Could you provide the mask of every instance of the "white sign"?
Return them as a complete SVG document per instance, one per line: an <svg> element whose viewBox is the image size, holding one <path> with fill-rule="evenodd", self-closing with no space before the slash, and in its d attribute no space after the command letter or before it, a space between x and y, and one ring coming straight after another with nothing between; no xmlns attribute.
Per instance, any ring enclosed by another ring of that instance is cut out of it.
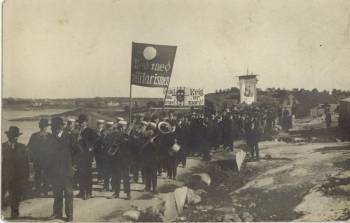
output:
<svg viewBox="0 0 350 223"><path fill-rule="evenodd" d="M204 106L204 101L205 103L204 96L204 91L203 89L199 89L184 87L174 87L168 89L165 101L165 106L178 106L187 107L187 106L191 107L200 106Z"/></svg>
<svg viewBox="0 0 350 223"><path fill-rule="evenodd" d="M240 103L245 103L249 105L255 102L256 102L257 98L257 87L256 89L257 80L255 75L249 75L245 76L241 76L239 77L240 87Z"/></svg>

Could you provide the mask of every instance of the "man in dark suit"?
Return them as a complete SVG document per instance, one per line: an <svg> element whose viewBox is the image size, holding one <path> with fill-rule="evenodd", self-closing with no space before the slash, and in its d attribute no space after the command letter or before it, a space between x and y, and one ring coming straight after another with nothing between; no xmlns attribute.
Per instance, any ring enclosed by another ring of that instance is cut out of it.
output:
<svg viewBox="0 0 350 223"><path fill-rule="evenodd" d="M78 117L78 121L80 128L78 139L78 143L80 150L78 160L78 173L80 193L81 197L85 200L90 198L92 195L92 172L93 152L95 143L97 136L93 129L88 127L88 121L87 117L83 114Z"/></svg>
<svg viewBox="0 0 350 223"><path fill-rule="evenodd" d="M47 170L48 172L47 165L47 154L49 149L48 146L47 141L49 133L48 131L49 123L49 119L41 119L39 122L40 131L33 133L29 141L28 146L30 158L33 164L34 169L34 173L35 187L38 197L43 193L44 195L48 195L48 179Z"/></svg>
<svg viewBox="0 0 350 223"><path fill-rule="evenodd" d="M252 161L253 160L255 155L257 161L260 159L259 154L259 141L260 133L259 129L260 129L258 118L254 116L250 116L252 117L249 117L246 125L246 131L245 129L246 135L246 139L249 150L250 149Z"/></svg>
<svg viewBox="0 0 350 223"><path fill-rule="evenodd" d="M224 148L230 150L234 149L233 148L232 141L233 143L233 123L232 125L233 119L232 121L231 115L232 114L228 113L223 117L223 138Z"/></svg>
<svg viewBox="0 0 350 223"><path fill-rule="evenodd" d="M159 158L159 154L158 150L159 150L158 142L154 142L154 140L155 132L151 129L147 129L144 134L145 140L145 142L141 147L140 153L142 158L142 167L144 171L145 187L145 191L148 192L152 190L153 193L157 193L157 173Z"/></svg>
<svg viewBox="0 0 350 223"><path fill-rule="evenodd" d="M62 218L63 200L63 195L65 199L65 212L67 217L67 221L73 221L73 176L74 174L72 158L75 154L77 150L71 135L67 134L64 130L64 123L62 118L58 117L54 117L51 121L51 125L52 133L49 138L49 144L51 149L50 154L51 172L54 196L53 213L52 219L58 219Z"/></svg>
<svg viewBox="0 0 350 223"><path fill-rule="evenodd" d="M102 179L102 169L103 155L102 153L104 141L104 125L105 121L103 120L98 120L97 123L97 128L95 129L96 139L94 147L94 155L96 163L97 175L99 180Z"/></svg>
<svg viewBox="0 0 350 223"><path fill-rule="evenodd" d="M129 200L131 199L130 190L130 181L129 172L131 159L131 155L130 151L129 146L128 136L126 132L127 130L127 121L118 121L117 131L113 134L112 134L107 143L108 149L111 156L113 170L112 175L112 180L114 183L114 193L111 198L119 198L120 189L121 184L121 180L123 180L123 189L127 196L126 199Z"/></svg>
<svg viewBox="0 0 350 223"><path fill-rule="evenodd" d="M189 136L189 131L187 123L186 123L183 115L179 113L178 117L178 121L177 126L175 131L177 143L182 147L178 153L178 159L177 161L182 163L182 167L185 167L186 165L186 159L188 146Z"/></svg>
<svg viewBox="0 0 350 223"><path fill-rule="evenodd" d="M143 114L137 114L136 117L135 122L130 124L131 131L130 132L130 148L133 160L131 166L131 171L133 175L133 179L135 183L138 183L139 179L139 172L141 169L140 163L141 163L142 158L140 155L140 150L145 140L144 139L143 135L145 130L145 126L142 124L143 120ZM141 178L144 179L144 177Z"/></svg>
<svg viewBox="0 0 350 223"><path fill-rule="evenodd" d="M5 132L8 138L8 142L2 143L2 208L4 206L5 195L7 191L9 194L9 200L11 208L11 218L17 218L19 215L19 203L23 198L24 192L27 185L29 174L29 166L28 153L25 145L17 142L19 137L22 133L20 132L19 128L15 126L11 126L8 131Z"/></svg>

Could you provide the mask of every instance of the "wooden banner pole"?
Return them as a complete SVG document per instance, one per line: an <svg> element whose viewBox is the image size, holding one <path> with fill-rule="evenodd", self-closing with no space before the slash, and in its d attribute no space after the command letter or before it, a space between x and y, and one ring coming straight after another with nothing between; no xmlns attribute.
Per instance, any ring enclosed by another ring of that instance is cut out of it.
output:
<svg viewBox="0 0 350 223"><path fill-rule="evenodd" d="M130 80L130 88L129 103L129 124L133 123L132 122L132 84Z"/></svg>

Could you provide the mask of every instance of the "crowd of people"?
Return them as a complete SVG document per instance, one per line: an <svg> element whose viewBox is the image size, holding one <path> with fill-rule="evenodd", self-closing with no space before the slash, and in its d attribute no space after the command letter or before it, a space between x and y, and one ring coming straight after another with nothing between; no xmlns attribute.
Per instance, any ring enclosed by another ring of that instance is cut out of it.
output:
<svg viewBox="0 0 350 223"><path fill-rule="evenodd" d="M125 199L131 199L130 183L143 183L147 192L157 193L157 181L159 176L166 172L168 179L176 180L178 166L186 167L186 157L191 156L199 156L206 160L210 160L210 152L222 147L233 152L235 139L243 138L247 141L251 159L259 160L259 139L272 133L276 116L274 111L266 109L251 108L247 110L228 109L220 113L205 114L196 112L175 114L171 112L162 118L155 114L148 116L137 113L130 124L122 118L118 118L113 122L98 119L95 129L88 126L88 117L82 113L77 120L69 119L65 121L60 117L53 117L50 123L48 119L40 119L39 124L39 131L32 135L27 146L18 142L18 137L22 134L17 126L11 126L7 132L8 141L2 144L2 199L8 191L11 210L11 217L15 218L19 216L19 202L23 197L29 174L29 162L33 163L35 196L46 196L52 190L54 199L52 219L63 217L63 199L65 203L65 213L68 221L73 221L73 192L75 187L80 190L78 197L85 200L90 199L93 195L93 173L97 173L97 179L105 191L114 191L110 199L120 198L121 187L126 195Z"/></svg>

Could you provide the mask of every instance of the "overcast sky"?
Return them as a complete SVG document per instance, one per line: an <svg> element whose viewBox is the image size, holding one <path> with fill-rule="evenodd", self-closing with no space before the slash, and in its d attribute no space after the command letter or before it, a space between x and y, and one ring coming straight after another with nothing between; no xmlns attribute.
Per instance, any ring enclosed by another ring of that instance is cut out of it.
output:
<svg viewBox="0 0 350 223"><path fill-rule="evenodd" d="M203 87L207 93L219 88L227 88L238 85L237 80L234 76L245 74L247 69L259 75L258 87L305 88L331 89L336 88L350 90L350 0L268 0L264 1L252 0L116 0L8 0L4 5L4 62L3 97L50 98L113 96L129 96L131 41L159 44L178 45L170 86ZM133 96L161 96L162 90L137 87L133 87Z"/></svg>

